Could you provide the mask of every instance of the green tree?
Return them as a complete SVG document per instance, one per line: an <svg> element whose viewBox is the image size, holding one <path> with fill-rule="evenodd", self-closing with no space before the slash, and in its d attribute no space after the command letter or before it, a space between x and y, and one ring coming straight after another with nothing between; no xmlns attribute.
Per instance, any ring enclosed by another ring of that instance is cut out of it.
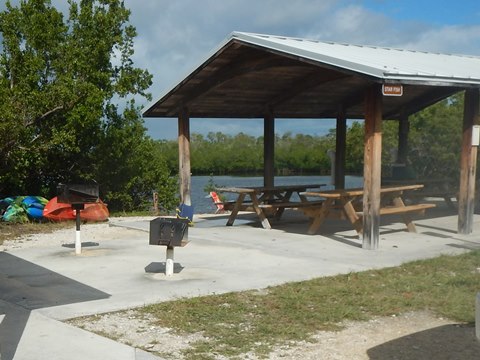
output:
<svg viewBox="0 0 480 360"><path fill-rule="evenodd" d="M104 168L98 164L104 163L107 146L116 148L130 146L129 140L109 133L124 128L127 133L132 127L132 121L138 129L136 140L148 144L149 140L145 133L142 120L133 101L133 96L143 96L149 99L150 95L146 92L151 83L151 76L147 71L134 67L132 59L135 28L128 23L130 13L121 0L68 0L69 8L67 17L53 7L49 0L24 0L16 7L7 1L6 10L0 13L0 31L2 39L2 51L0 55L0 111L2 119L0 127L0 194L35 193L51 196L58 182L70 182L102 179ZM127 191L132 180L121 177L113 180L124 184L99 184L111 200L115 191ZM124 173L128 173L130 158L116 163L119 168L126 166ZM139 154L131 150L127 155L138 160ZM149 171L140 168L136 176L141 177ZM114 102L123 103L122 109L112 105Z"/></svg>
<svg viewBox="0 0 480 360"><path fill-rule="evenodd" d="M458 179L461 147L461 141L463 114L463 93L459 93L445 100L439 102L427 108L412 116L410 120L409 151L408 155L410 164L416 174L420 178L427 178L431 177L451 179Z"/></svg>
<svg viewBox="0 0 480 360"><path fill-rule="evenodd" d="M98 146L98 153L102 154L95 163L97 179L105 191L105 196L111 208L124 211L130 211L136 209L148 210L151 205L152 192L156 191L159 196L159 204L165 210L169 210L175 207L178 203L176 195L177 181L176 177L170 176L171 172L168 168L167 162L160 149L153 140L146 137L144 128L138 120L139 114L133 106L124 110L123 114L119 115L115 106L111 105L108 110L112 113L109 116L110 121L103 124L103 137Z"/></svg>
<svg viewBox="0 0 480 360"><path fill-rule="evenodd" d="M231 161L228 165L228 169L232 172L246 174L251 174L263 169L263 145L256 141L255 137L243 133L239 133L231 139L231 141L228 147Z"/></svg>
<svg viewBox="0 0 480 360"><path fill-rule="evenodd" d="M363 174L364 152L364 122L355 121L347 130L346 141L346 153L345 170L347 173L358 174Z"/></svg>

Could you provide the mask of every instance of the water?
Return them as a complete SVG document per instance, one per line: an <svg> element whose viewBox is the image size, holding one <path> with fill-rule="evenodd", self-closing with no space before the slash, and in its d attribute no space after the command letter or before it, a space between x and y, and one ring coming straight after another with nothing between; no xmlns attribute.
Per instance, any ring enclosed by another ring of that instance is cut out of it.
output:
<svg viewBox="0 0 480 360"><path fill-rule="evenodd" d="M226 176L192 176L192 181L191 185L192 189L191 194L192 205L194 206L195 213L214 213L216 208L213 202L204 189L208 182L212 180L215 185L219 187L240 187L263 186L263 177L258 176L254 177ZM323 190L335 188L331 183L331 176L279 176L275 178L275 185L317 184L327 184L321 188ZM345 176L345 188L354 188L363 186L363 178L359 176ZM235 200L235 194L225 194L228 200ZM299 200L292 195L293 202Z"/></svg>

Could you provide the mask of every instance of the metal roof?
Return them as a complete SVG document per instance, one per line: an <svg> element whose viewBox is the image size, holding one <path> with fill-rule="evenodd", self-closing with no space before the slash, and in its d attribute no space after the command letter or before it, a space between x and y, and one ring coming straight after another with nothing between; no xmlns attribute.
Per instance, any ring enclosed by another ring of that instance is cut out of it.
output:
<svg viewBox="0 0 480 360"><path fill-rule="evenodd" d="M236 39L259 46L311 60L321 63L382 79L387 81L392 80L407 82L435 84L453 84L460 85L473 84L480 85L480 57L474 56L433 53L392 48L346 44L277 36L238 32L231 33L230 39Z"/></svg>
<svg viewBox="0 0 480 360"><path fill-rule="evenodd" d="M366 89L374 83L400 83L404 86L403 97L384 97L383 112L385 119L397 118L402 114L410 114L466 88L480 86L480 57L473 56L440 54L380 47L353 45L268 35L239 32L232 32L203 62L146 108L143 115L147 117L177 117L181 109L187 108L191 117L208 118L262 118L265 114L265 109L270 109L276 118L328 118L335 117L341 105L348 118L363 118L363 97Z"/></svg>

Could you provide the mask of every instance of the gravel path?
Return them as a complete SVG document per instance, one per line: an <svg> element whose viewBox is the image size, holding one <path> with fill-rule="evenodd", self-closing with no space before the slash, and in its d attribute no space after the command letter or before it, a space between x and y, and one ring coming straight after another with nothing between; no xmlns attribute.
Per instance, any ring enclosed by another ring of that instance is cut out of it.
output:
<svg viewBox="0 0 480 360"><path fill-rule="evenodd" d="M455 323L446 319L438 318L427 312L416 312L394 317L383 317L364 322L350 322L345 324L344 330L335 332L323 331L314 335L312 342L291 343L277 348L269 355L268 359L275 360L285 359L300 360L345 360L376 359L380 360L395 359L413 359L478 360L480 355L480 342L476 339L474 327ZM198 334L182 337L173 335L169 329L154 326L132 309L124 313L115 313L98 316L93 320L78 319L70 323L93 332L107 333L119 341L159 354L169 359L182 359L181 351L188 348L192 342L202 340L202 336ZM251 354L244 354L241 359L257 360L258 358Z"/></svg>

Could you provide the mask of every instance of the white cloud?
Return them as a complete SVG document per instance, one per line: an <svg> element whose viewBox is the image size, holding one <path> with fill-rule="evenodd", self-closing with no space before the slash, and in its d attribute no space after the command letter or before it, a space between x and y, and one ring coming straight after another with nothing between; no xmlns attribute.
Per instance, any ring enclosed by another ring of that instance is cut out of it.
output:
<svg viewBox="0 0 480 360"><path fill-rule="evenodd" d="M420 33L409 42L403 44L405 48L435 52L473 55L480 56L480 25L463 26L457 25L459 26L446 26L425 31Z"/></svg>
<svg viewBox="0 0 480 360"><path fill-rule="evenodd" d="M355 0L188 0L125 0L125 6L131 10L131 23L137 28L138 36L135 42L135 52L134 59L136 66L148 69L154 76L154 83L150 90L155 100L164 91L171 87L204 59L231 31L240 31L264 33L368 45L374 45L440 52L480 55L480 25L475 24L441 25L438 15L444 16L444 10L432 8L424 12L409 13L402 2L403 9L400 13L393 7L387 16L387 2L380 1L377 8L366 8L363 1ZM242 122L224 122L203 120L199 127L192 121L194 131L208 132L217 129L227 132L245 129ZM164 120L155 121L146 120L152 136L173 138L176 133L176 121ZM317 122L312 125L303 121L300 129L296 123L283 120L278 122L277 131L292 128L315 134ZM64 10L68 7L66 0L52 0L53 4ZM467 16L479 10L457 8ZM263 132L263 126L249 126L252 132ZM409 20L401 17L403 13L415 14ZM20 0L14 0L12 4L18 4ZM0 4L0 9L4 8L4 4Z"/></svg>
<svg viewBox="0 0 480 360"><path fill-rule="evenodd" d="M165 90L171 87L197 65L233 30L310 38L320 40L434 51L479 54L480 50L479 41L480 35L479 26L447 26L441 27L425 22L395 19L384 14L361 6L361 2L351 1L266 0L262 1L226 0L220 2L213 0L198 1L188 0L161 3L155 12L153 4L157 1L146 1L148 13L142 6L142 2L127 0L127 5L131 6L133 23L138 28L142 54L138 59L137 65L148 68L154 75L154 85L151 90L155 99ZM263 126L260 119L257 126L247 126L240 120L220 121L202 119L199 126L192 120L192 132L221 131L227 133L235 133L248 128L250 133L257 136L263 133ZM327 131L334 126L331 122L294 122L287 120L277 121L276 132L281 133L294 129L307 133L316 134ZM176 121L172 120L172 134L176 134ZM150 127L152 136L163 136L155 134L154 128ZM162 129L164 135L167 127L165 122ZM138 21L140 14L146 18Z"/></svg>

